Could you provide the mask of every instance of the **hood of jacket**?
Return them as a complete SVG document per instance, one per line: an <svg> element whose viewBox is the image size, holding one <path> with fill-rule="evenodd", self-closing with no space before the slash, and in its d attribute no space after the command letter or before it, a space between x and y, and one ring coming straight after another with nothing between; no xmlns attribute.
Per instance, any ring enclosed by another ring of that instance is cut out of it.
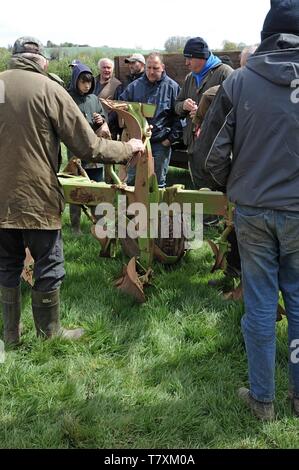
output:
<svg viewBox="0 0 299 470"><path fill-rule="evenodd" d="M8 69L18 69L26 71L33 72L44 75L51 79L53 78L45 71L35 62L26 58L21 55L16 55L11 58L8 63Z"/></svg>
<svg viewBox="0 0 299 470"><path fill-rule="evenodd" d="M269 81L278 85L290 87L292 81L299 78L299 36L288 34L277 34L270 37L263 41L253 56L250 57L247 62L246 67Z"/></svg>
<svg viewBox="0 0 299 470"><path fill-rule="evenodd" d="M90 68L84 64L81 63L76 65L73 68L69 90L69 92L76 93L78 93L77 84L80 74L84 73L88 73L92 74L92 85L88 93L85 94L92 94L94 90L95 84L95 79Z"/></svg>
<svg viewBox="0 0 299 470"><path fill-rule="evenodd" d="M16 55L11 58L8 63L8 69L16 69L33 72L43 75L47 77L53 81L60 84L61 85L63 85L63 81L58 75L44 71L37 63L26 58L21 55Z"/></svg>

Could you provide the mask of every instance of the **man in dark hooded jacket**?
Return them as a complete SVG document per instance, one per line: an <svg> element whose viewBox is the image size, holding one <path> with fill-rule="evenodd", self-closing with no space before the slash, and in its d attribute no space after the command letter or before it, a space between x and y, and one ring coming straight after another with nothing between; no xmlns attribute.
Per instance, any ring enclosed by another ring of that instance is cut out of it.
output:
<svg viewBox="0 0 299 470"><path fill-rule="evenodd" d="M194 153L199 164L197 178L210 187L226 190L228 197L235 205L235 223L241 258L245 308L245 314L241 322L247 351L249 374L249 388L242 387L237 393L258 419L269 420L274 419L275 375L275 325L278 296L280 288L284 300L288 321L289 369L289 393L295 413L299 417L299 197L299 111L297 90L299 73L299 1L271 0L271 8L266 17L261 35L262 42L254 55L249 58L246 66L234 72L222 85L204 121Z"/></svg>

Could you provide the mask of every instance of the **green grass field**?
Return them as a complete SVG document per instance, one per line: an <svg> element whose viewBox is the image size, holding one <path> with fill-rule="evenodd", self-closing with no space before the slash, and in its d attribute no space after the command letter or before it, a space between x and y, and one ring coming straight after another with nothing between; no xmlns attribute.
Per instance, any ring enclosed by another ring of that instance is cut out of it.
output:
<svg viewBox="0 0 299 470"><path fill-rule="evenodd" d="M178 266L170 268L155 265L154 285L147 289L148 302L140 306L113 288L113 282L121 270L123 260L121 254L114 260L100 259L98 243L89 235L90 224L84 215L82 237L73 238L69 227L68 210L65 210L63 231L67 274L62 289L62 322L64 326L85 326L86 334L80 341L71 343L58 339L43 341L35 337L30 305L30 289L23 284L23 344L16 350L6 351L6 360L0 367L0 448L206 448L299 448L298 419L293 417L287 398L287 352L286 319L278 325L276 422L262 423L255 420L237 399L236 389L247 383L246 357L240 327L242 304L222 300L220 294L208 285L213 258L206 243L202 249L188 253Z"/></svg>

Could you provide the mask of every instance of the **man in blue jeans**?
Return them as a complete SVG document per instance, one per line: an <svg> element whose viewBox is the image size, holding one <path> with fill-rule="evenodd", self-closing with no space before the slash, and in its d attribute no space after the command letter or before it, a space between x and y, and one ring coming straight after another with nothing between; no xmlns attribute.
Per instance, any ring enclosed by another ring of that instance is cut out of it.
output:
<svg viewBox="0 0 299 470"><path fill-rule="evenodd" d="M182 126L179 118L176 114L174 108L175 101L180 90L179 85L166 74L162 57L159 53L153 52L148 57L146 61L146 70L144 75L140 78L134 81L124 90L120 96L120 100L135 102L147 103L156 105L156 109L154 117L147 120L152 127L151 145L154 162L155 173L157 177L159 187L163 189L166 185L166 178L171 155L171 145L176 141L180 140L182 133ZM128 173L128 185L134 184L135 174L135 169L130 169Z"/></svg>
<svg viewBox="0 0 299 470"><path fill-rule="evenodd" d="M241 259L245 307L245 314L242 320L242 329L246 345L249 373L249 388L242 387L238 392L239 396L257 418L264 420L274 420L276 334L275 330L277 302L280 289L284 300L288 321L289 373L289 394L295 414L299 417L299 190L299 102L297 89L299 73L299 1L272 0L270 10L265 19L261 36L262 42L256 52L248 60L246 66L236 71L224 81L204 121L196 148L199 171L209 187L226 191L229 199L235 204L235 223Z"/></svg>

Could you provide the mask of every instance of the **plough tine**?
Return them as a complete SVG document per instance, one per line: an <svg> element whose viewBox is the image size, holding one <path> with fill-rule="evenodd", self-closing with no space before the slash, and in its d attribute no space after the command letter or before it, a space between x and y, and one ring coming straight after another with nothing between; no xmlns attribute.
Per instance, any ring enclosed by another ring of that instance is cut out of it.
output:
<svg viewBox="0 0 299 470"><path fill-rule="evenodd" d="M123 272L120 278L115 282L115 286L121 291L134 297L136 301L140 303L144 303L146 299L145 300L145 295L143 289L143 285L140 279L136 270L136 264L135 257L133 257L128 264L123 267Z"/></svg>
<svg viewBox="0 0 299 470"><path fill-rule="evenodd" d="M237 287L223 294L223 299L226 300L231 300L236 301L243 300L243 290L241 282Z"/></svg>
<svg viewBox="0 0 299 470"><path fill-rule="evenodd" d="M220 251L216 244L210 240L207 240L208 243L212 250L215 257L215 262L211 270L212 273L219 269L224 269L225 267L224 253L220 253Z"/></svg>
<svg viewBox="0 0 299 470"><path fill-rule="evenodd" d="M277 322L282 320L284 315L285 316L286 316L286 312L284 308L282 307L280 303L278 303L277 311L277 315L276 320Z"/></svg>
<svg viewBox="0 0 299 470"><path fill-rule="evenodd" d="M24 267L21 276L22 279L31 286L33 286L33 269L34 261L28 248L25 249L26 253L26 257L24 263Z"/></svg>
<svg viewBox="0 0 299 470"><path fill-rule="evenodd" d="M100 243L101 249L99 256L105 258L114 258L115 256L115 244L116 240L108 237L102 238L98 237L96 233L96 226L92 225L90 230L95 239Z"/></svg>
<svg viewBox="0 0 299 470"><path fill-rule="evenodd" d="M242 283L240 283L236 288L224 294L223 295L224 300L231 300L236 301L243 300L243 292ZM276 321L278 322L282 320L284 315L285 316L286 316L286 312L285 310L279 302L277 306L277 310Z"/></svg>

